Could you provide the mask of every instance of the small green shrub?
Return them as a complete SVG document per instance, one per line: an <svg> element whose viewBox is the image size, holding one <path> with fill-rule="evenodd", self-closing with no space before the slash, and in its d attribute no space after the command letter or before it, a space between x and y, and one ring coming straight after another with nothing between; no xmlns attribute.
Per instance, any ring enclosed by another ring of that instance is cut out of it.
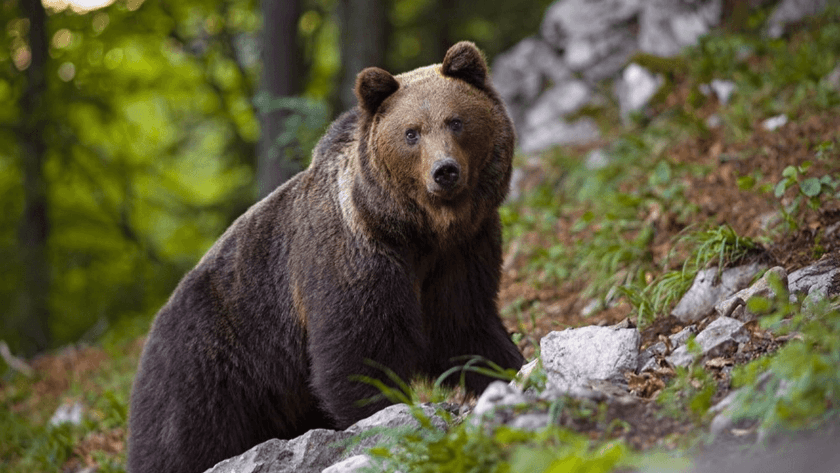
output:
<svg viewBox="0 0 840 473"><path fill-rule="evenodd" d="M820 177L805 177L812 164L809 160L798 166L787 166L782 173L783 178L778 182L774 189L774 196L780 200L782 213L786 224L789 230L797 230L800 226L802 217L801 206L803 202L812 210L818 210L822 205L824 200L840 198L840 178L835 178L830 175L824 175ZM784 204L784 197L789 189L793 189L793 195L788 204ZM830 148L826 147L819 150L823 152Z"/></svg>

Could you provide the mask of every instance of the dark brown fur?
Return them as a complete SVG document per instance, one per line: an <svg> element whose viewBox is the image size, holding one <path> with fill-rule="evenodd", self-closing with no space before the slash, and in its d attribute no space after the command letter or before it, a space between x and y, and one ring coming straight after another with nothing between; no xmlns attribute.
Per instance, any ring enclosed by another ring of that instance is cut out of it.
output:
<svg viewBox="0 0 840 473"><path fill-rule="evenodd" d="M315 427L344 428L390 404L384 398L362 406L358 401L377 396L378 390L353 378L360 374L394 384L367 359L387 367L404 380L420 375L434 378L465 361L456 357L479 354L505 368L520 368L523 360L500 321L496 302L501 266L500 225L497 210L509 185L515 131L489 80L482 54L469 42L452 46L441 66L432 66L394 77L378 68L360 72L356 89L360 105L336 120L314 150L312 165L251 208L232 225L185 278L157 316L145 346L132 393L128 467L130 472L198 472L270 438L291 438ZM456 184L444 186L433 176L443 160L460 170ZM479 394L492 379L471 373L466 376L466 388ZM417 131L417 142L409 145L407 129Z"/></svg>

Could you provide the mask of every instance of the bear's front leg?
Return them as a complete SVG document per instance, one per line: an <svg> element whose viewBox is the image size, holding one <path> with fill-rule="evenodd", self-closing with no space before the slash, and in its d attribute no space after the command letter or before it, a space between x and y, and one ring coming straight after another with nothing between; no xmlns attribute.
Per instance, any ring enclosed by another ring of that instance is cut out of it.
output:
<svg viewBox="0 0 840 473"><path fill-rule="evenodd" d="M438 258L435 265L423 285L422 306L430 328L429 344L435 357L428 373L434 379L450 368L464 365L475 355L504 369L520 369L525 360L512 340L499 315L497 304L501 264L500 233L497 222L490 221L474 239ZM464 379L467 390L478 395L495 379L466 370ZM461 378L461 371L447 377L446 384L457 385ZM483 361L471 366L486 368L492 366Z"/></svg>
<svg viewBox="0 0 840 473"><path fill-rule="evenodd" d="M361 262L352 266L352 270L327 268L319 272L319 279L311 279L307 289L306 301L308 348L311 365L311 385L323 407L334 419L337 428L343 429L391 404L382 394L379 388L365 381L377 380L393 388L396 384L382 368L387 369L406 383L423 363L427 352L419 302L411 280L404 269L392 259L381 255L367 255Z"/></svg>

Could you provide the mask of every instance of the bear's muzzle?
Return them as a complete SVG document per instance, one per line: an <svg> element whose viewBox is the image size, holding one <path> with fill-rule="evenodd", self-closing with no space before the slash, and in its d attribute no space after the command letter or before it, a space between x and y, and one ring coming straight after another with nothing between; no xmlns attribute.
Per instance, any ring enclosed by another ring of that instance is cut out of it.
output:
<svg viewBox="0 0 840 473"><path fill-rule="evenodd" d="M439 197L446 198L454 196L459 189L462 182L462 172L461 167L455 159L448 157L436 161L432 166L431 173L431 181L428 187L429 192Z"/></svg>

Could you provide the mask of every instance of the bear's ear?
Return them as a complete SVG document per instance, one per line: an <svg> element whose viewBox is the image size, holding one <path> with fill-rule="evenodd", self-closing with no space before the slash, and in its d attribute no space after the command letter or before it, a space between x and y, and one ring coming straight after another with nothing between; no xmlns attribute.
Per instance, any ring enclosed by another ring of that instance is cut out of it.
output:
<svg viewBox="0 0 840 473"><path fill-rule="evenodd" d="M357 75L355 89L355 94L358 100L359 106L370 114L374 114L384 100L398 90L399 86L398 82L391 74L384 70L376 67L370 67L363 70Z"/></svg>
<svg viewBox="0 0 840 473"><path fill-rule="evenodd" d="M446 76L460 79L480 89L484 89L487 75L487 67L481 52L472 42L465 41L461 41L450 47L446 54L442 64L442 73Z"/></svg>

